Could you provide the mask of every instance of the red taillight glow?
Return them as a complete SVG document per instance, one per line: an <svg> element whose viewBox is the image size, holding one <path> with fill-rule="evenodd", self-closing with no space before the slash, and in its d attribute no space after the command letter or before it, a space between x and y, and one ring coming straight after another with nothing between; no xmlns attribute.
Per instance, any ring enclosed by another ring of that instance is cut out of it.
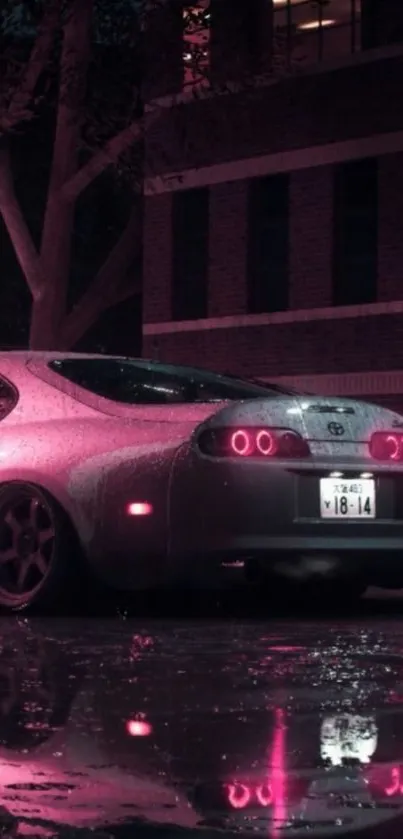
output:
<svg viewBox="0 0 403 839"><path fill-rule="evenodd" d="M378 460L399 462L403 460L403 434L392 432L375 432L372 436L370 442L370 453L373 458Z"/></svg>
<svg viewBox="0 0 403 839"><path fill-rule="evenodd" d="M153 508L151 504L147 502L132 502L127 505L127 511L128 515L133 516L147 516L152 514Z"/></svg>
<svg viewBox="0 0 403 839"><path fill-rule="evenodd" d="M256 438L256 445L258 450L262 455L267 456L274 456L276 449L276 442L274 436L268 431L263 429L257 433Z"/></svg>
<svg viewBox="0 0 403 839"><path fill-rule="evenodd" d="M251 791L249 787L243 784L236 783L228 785L228 801L233 809L242 809L248 806L250 802L252 795Z"/></svg>
<svg viewBox="0 0 403 839"><path fill-rule="evenodd" d="M230 446L233 453L239 456L246 456L250 454L253 447L251 436L247 431L240 429L232 434L230 438Z"/></svg>
<svg viewBox="0 0 403 839"><path fill-rule="evenodd" d="M270 784L265 784L260 786L256 790L256 797L258 802L261 806L266 807L270 806L273 802L273 793L272 788Z"/></svg>
<svg viewBox="0 0 403 839"><path fill-rule="evenodd" d="M126 730L129 735L133 737L142 737L149 736L152 732L152 728L151 724L144 720L129 720L126 724Z"/></svg>
<svg viewBox="0 0 403 839"><path fill-rule="evenodd" d="M203 430L198 439L198 446L202 453L214 457L240 457L245 458L249 457L266 458L301 458L310 456L309 444L295 431L281 428L244 427L235 429L222 428Z"/></svg>
<svg viewBox="0 0 403 839"><path fill-rule="evenodd" d="M271 806L274 802L273 790L271 784L267 783L255 785L251 785L237 782L227 785L227 798L228 802L233 809L243 809L251 805L266 807Z"/></svg>

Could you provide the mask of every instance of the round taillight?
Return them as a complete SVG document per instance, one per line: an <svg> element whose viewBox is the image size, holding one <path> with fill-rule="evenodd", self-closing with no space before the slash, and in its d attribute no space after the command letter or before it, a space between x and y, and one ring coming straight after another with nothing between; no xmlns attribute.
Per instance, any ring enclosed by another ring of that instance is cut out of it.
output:
<svg viewBox="0 0 403 839"><path fill-rule="evenodd" d="M370 452L373 458L386 461L398 461L402 460L403 454L403 438L401 434L390 432L377 432L373 434L370 443Z"/></svg>
<svg viewBox="0 0 403 839"><path fill-rule="evenodd" d="M389 459L395 460L399 459L400 449L400 445L401 441L396 435L390 434L386 437L385 443L387 450Z"/></svg>
<svg viewBox="0 0 403 839"><path fill-rule="evenodd" d="M273 427L245 426L236 428L224 427L206 428L197 436L197 446L202 453L210 457L231 458L236 457L246 458L251 457L263 459L310 457L310 451L308 443L297 432L287 429Z"/></svg>
<svg viewBox="0 0 403 839"><path fill-rule="evenodd" d="M267 430L263 429L257 433L256 438L256 446L261 455L270 456L274 454L276 450L276 442L274 436Z"/></svg>
<svg viewBox="0 0 403 839"><path fill-rule="evenodd" d="M236 455L241 456L246 456L250 454L252 450L253 446L250 434L246 430L239 429L231 435L230 442L230 446L232 450Z"/></svg>

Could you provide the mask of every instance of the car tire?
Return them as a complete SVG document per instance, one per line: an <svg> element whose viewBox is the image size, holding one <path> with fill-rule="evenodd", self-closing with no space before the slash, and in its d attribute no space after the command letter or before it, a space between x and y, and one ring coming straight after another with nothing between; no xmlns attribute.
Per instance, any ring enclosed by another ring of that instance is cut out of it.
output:
<svg viewBox="0 0 403 839"><path fill-rule="evenodd" d="M0 609L9 612L17 612L30 609L48 609L58 605L72 593L73 586L77 579L77 540L71 524L65 512L52 496L36 485L28 483L14 482L0 486Z"/></svg>

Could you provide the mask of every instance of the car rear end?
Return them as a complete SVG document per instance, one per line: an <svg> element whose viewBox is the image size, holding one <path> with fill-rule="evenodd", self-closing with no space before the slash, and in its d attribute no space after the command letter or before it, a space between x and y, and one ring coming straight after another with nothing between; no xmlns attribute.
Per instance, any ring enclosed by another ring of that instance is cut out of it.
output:
<svg viewBox="0 0 403 839"><path fill-rule="evenodd" d="M331 576L364 576L366 583L396 585L403 583L403 418L381 407L351 400L280 395L276 398L235 403L218 412L197 429L190 444L179 452L174 468L171 498L171 557L193 555L194 561L186 567L197 574L232 565L241 567L257 560L260 568L290 575L308 576L318 573Z"/></svg>

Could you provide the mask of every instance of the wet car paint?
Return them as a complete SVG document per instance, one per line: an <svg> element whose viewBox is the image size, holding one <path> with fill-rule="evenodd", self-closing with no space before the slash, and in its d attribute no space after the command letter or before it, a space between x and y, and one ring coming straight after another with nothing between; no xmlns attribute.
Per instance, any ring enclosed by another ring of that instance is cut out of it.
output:
<svg viewBox="0 0 403 839"><path fill-rule="evenodd" d="M290 394L232 380L220 397L204 403L199 399L160 404L159 389L157 403L121 401L98 394L99 388L63 373L63 364L114 364L114 381L121 366L146 362L69 354L0 352L0 374L13 384L20 398L2 421L0 476L2 485L12 482L39 485L65 513L90 571L111 589L136 591L183 582L224 588L228 580L228 560L240 563L239 582L245 584L255 572L264 580L273 573L288 578L290 563L307 577L338 577L345 583L402 586L400 554L403 525L403 461L372 459L369 447L372 433L392 430L402 421L401 416L378 406L349 399ZM310 445L303 456L222 456L207 454L200 445L201 433L214 434L221 427L240 433L257 426L269 434L279 427ZM337 514L323 515L322 484L331 480L329 507L336 495L360 490L370 493L370 520L364 509L345 518ZM334 468L348 489L332 486ZM15 565L14 546L3 567ZM189 385L193 368L180 368ZM132 509L148 509L148 515L131 515ZM342 436L332 436L332 425L342 429ZM6 528L4 551L9 552L9 533Z"/></svg>
<svg viewBox="0 0 403 839"><path fill-rule="evenodd" d="M147 824L192 836L205 831L269 836L349 836L366 829L374 837L392 836L393 825L403 814L403 631L399 623L354 621L256 624L251 622L190 624L120 621L17 621L4 619L0 623L0 806L18 822L44 830L67 824L76 829L128 830L130 835Z"/></svg>

